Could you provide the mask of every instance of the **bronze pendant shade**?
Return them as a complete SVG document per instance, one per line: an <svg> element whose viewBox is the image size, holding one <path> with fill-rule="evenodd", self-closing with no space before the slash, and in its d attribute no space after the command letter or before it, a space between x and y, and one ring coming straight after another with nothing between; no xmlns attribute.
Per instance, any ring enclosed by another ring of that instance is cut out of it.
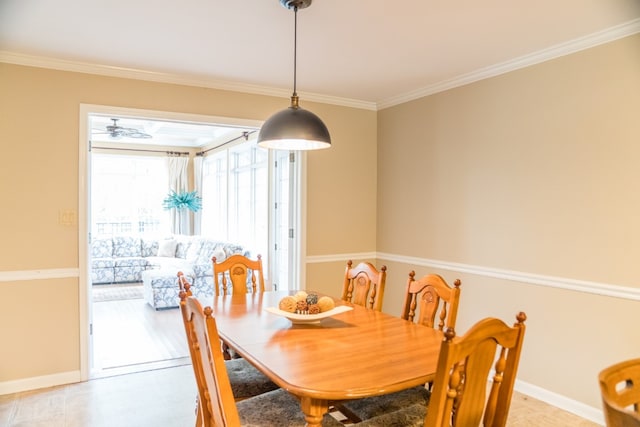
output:
<svg viewBox="0 0 640 427"><path fill-rule="evenodd" d="M276 113L267 119L260 130L257 141L258 145L265 148L283 150L310 150L328 148L332 145L329 132L326 126L318 116L311 112L300 107L296 87L297 14L298 9L308 7L312 0L280 0L281 4L288 9L294 9L294 86L290 106L286 109Z"/></svg>

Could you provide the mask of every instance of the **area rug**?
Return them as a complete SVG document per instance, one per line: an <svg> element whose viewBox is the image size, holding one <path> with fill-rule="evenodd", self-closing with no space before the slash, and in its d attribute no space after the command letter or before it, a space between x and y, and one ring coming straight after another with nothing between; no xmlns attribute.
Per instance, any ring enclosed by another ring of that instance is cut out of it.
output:
<svg viewBox="0 0 640 427"><path fill-rule="evenodd" d="M119 284L93 285L92 290L93 302L98 302L113 301L135 299L139 299L143 298L143 286L140 282L135 284Z"/></svg>

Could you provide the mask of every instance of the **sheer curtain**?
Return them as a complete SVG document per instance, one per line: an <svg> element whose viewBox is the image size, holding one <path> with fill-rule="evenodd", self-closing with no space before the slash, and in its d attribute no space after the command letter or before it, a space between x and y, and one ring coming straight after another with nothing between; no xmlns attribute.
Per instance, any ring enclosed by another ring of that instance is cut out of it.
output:
<svg viewBox="0 0 640 427"><path fill-rule="evenodd" d="M188 157L173 156L168 157L168 169L169 187L170 191L174 191L179 194L188 191ZM171 229L173 234L190 234L190 222L189 211L186 209L170 209L171 221Z"/></svg>
<svg viewBox="0 0 640 427"><path fill-rule="evenodd" d="M203 156L199 155L194 158L194 189L197 193L198 196L202 197L202 178ZM202 210L193 213L194 223L194 235L201 235L202 231Z"/></svg>

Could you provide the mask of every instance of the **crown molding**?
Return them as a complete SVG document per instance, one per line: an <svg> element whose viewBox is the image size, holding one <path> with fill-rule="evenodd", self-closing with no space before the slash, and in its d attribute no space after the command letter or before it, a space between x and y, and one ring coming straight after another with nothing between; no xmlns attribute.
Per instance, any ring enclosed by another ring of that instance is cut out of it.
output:
<svg viewBox="0 0 640 427"><path fill-rule="evenodd" d="M585 36L507 61L490 66L377 102L371 102L347 98L336 97L314 93L301 93L301 97L306 101L377 111L451 89L534 65L620 39L640 32L640 18ZM65 60L61 59L29 55L0 50L0 62L66 71L156 82L208 88L268 96L290 98L289 90L276 88L175 74Z"/></svg>
<svg viewBox="0 0 640 427"><path fill-rule="evenodd" d="M176 74L157 72L145 70L66 60L62 59L30 55L0 50L0 61L11 64L98 75L155 82L207 88L229 91L277 97L290 98L291 94L288 90L270 87ZM299 92L300 97L307 101L375 111L377 107L375 102L370 102L347 98L337 97L307 92Z"/></svg>
<svg viewBox="0 0 640 427"><path fill-rule="evenodd" d="M640 32L640 18L586 36L575 39L529 54L507 61L479 69L470 73L465 74L413 91L386 99L377 103L377 110L387 108L441 92L492 77L551 60L623 38Z"/></svg>

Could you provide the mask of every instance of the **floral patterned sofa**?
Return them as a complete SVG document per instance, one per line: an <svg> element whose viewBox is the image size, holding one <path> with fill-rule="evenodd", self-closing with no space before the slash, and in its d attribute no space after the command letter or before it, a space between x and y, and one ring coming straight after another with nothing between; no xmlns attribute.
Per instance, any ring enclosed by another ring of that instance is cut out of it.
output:
<svg viewBox="0 0 640 427"><path fill-rule="evenodd" d="M249 252L239 245L232 243L219 241L199 236L174 235L166 238L153 238L133 236L119 236L94 239L91 249L92 257L91 276L93 284L107 284L143 281L145 300L155 309L177 307L179 302L177 272L182 270L191 280L193 293L197 296L213 295L213 286L212 257L222 260L231 255L237 253L249 256Z"/></svg>

